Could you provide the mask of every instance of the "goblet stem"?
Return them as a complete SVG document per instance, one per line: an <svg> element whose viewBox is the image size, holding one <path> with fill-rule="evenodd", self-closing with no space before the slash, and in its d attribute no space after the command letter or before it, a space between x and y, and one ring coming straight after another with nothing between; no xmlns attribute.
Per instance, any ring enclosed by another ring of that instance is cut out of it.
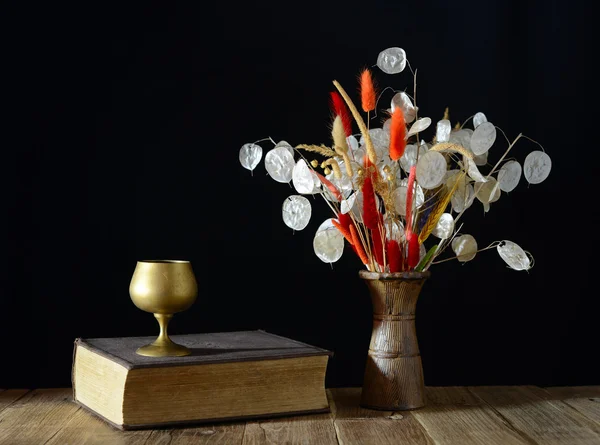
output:
<svg viewBox="0 0 600 445"><path fill-rule="evenodd" d="M152 344L158 345L162 345L171 344L172 342L168 335L167 329L170 321L173 317L173 314L165 314L155 313L154 315L157 320L159 324L160 330L159 334L157 338Z"/></svg>
<svg viewBox="0 0 600 445"><path fill-rule="evenodd" d="M136 352L140 355L156 357L175 356L183 356L188 355L192 352L187 347L175 343L169 338L167 329L169 322L173 318L173 314L169 314L153 313L159 324L160 330L158 337L150 344L139 348Z"/></svg>

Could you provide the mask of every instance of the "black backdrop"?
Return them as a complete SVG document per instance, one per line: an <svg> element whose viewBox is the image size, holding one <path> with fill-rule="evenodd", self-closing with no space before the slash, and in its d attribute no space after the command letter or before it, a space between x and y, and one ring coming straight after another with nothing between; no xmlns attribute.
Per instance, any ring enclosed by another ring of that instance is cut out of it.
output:
<svg viewBox="0 0 600 445"><path fill-rule="evenodd" d="M194 307L174 318L170 333L181 333L263 329L335 351L327 377L328 386L360 385L371 328L371 309L365 285L358 280L359 260L349 251L332 267L314 256L311 241L320 222L332 216L322 202L315 200L313 218L307 229L294 233L281 221L281 205L292 189L267 177L262 161L252 175L238 163L241 144L267 137L296 144L329 142L328 96L335 78L355 96L358 70L375 64L378 52L393 45L404 48L417 75L420 115L440 119L447 105L454 123L481 111L511 139L521 132L541 143L554 162L549 180L529 188L524 181L485 215L478 202L465 214L463 232L474 234L481 247L500 239L514 240L535 255L535 266L528 272L510 271L492 249L463 265L453 261L435 265L417 308L417 327L427 385L530 384L599 384L597 298L592 292L597 228L596 210L595 105L591 100L593 14L581 2L529 1L500 2L264 2L260 3L200 2L107 6L103 3L24 5L6 6L3 73L7 74L2 169L3 224L0 304L3 330L0 387L69 386L73 340L78 337L153 335L158 331L153 317L135 308L128 296L129 279L139 258L191 259L201 290ZM390 77L374 67L378 84L400 90L413 87L409 72ZM523 139L512 154L521 161L536 145ZM500 136L489 157L496 161L506 146ZM381 104L392 98L388 89Z"/></svg>

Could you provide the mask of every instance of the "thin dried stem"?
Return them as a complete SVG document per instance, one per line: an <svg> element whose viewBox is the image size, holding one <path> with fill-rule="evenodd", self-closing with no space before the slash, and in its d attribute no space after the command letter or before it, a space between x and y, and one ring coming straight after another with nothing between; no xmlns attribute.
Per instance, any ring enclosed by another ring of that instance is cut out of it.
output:
<svg viewBox="0 0 600 445"><path fill-rule="evenodd" d="M501 242L495 241L488 246L482 249L478 249L475 253L477 253L494 248L498 247L496 246ZM430 263L431 264L437 264L452 260L457 259L460 257L458 256L454 256L456 257L452 257L437 261Z"/></svg>
<svg viewBox="0 0 600 445"><path fill-rule="evenodd" d="M270 140L275 146L276 144L276 143L270 136L253 142L255 144L261 142Z"/></svg>
<svg viewBox="0 0 600 445"><path fill-rule="evenodd" d="M473 116L468 117L460 126L461 129L471 120L473 119L475 115L471 115Z"/></svg>
<svg viewBox="0 0 600 445"><path fill-rule="evenodd" d="M383 94L386 90L391 89L395 94L396 90L389 86L387 87L385 87L379 94L376 101L376 107L375 107L373 119L377 118L378 115L377 114L378 105L379 101L383 95Z"/></svg>
<svg viewBox="0 0 600 445"><path fill-rule="evenodd" d="M520 135L524 138L534 143L540 147L543 152L545 152L545 150L542 144L535 140L525 135Z"/></svg>

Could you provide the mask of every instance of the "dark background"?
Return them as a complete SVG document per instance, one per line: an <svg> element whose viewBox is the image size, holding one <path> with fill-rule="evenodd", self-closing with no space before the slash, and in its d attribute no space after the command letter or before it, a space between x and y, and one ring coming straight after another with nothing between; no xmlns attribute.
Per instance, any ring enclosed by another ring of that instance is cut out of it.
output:
<svg viewBox="0 0 600 445"><path fill-rule="evenodd" d="M463 232L474 234L481 248L496 240L511 239L533 253L536 265L527 273L509 270L493 249L464 264L453 261L435 265L418 303L417 328L427 385L533 384L542 385L599 385L597 299L593 291L597 242L597 187L596 104L591 99L593 13L581 2L537 1L493 2L275 2L249 3L211 2L122 4L112 8L103 3L57 4L5 4L3 54L5 124L1 180L3 208L0 311L3 329L0 387L68 387L74 338L155 335L158 329L152 316L137 309L129 298L128 287L137 259L191 259L199 282L199 298L191 309L174 317L171 334L262 329L335 351L327 375L327 386L360 386L371 330L371 308L366 287L357 276L362 265L349 249L333 267L317 259L311 247L315 229L331 215L321 200L314 200L313 217L307 229L295 233L281 221L281 203L294 190L267 177L262 161L252 175L238 163L240 146L266 137L296 143L329 143L329 93L336 78L355 98L359 69L374 65L379 51L395 45L404 48L417 73L419 114L438 121L448 105L453 123L481 111L511 139L521 132L541 143L554 162L551 175L543 184L528 186L524 179L513 193L500 199L486 216L478 202L465 214ZM409 71L390 77L375 67L373 72L381 88L413 89ZM511 154L520 161L537 145L522 139ZM495 163L507 145L500 135L489 156ZM380 103L387 107L393 92L386 90Z"/></svg>

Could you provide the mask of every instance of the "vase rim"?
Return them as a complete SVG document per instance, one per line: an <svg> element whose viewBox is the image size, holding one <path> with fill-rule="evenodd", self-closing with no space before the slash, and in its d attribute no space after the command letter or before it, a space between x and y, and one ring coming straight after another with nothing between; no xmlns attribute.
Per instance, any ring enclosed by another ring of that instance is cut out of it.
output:
<svg viewBox="0 0 600 445"><path fill-rule="evenodd" d="M423 271L419 272L415 271L410 271L389 273L385 272L374 272L363 269L359 271L359 277L363 279L370 280L394 280L398 279L411 280L419 280L426 279L430 277L431 273L430 271Z"/></svg>
<svg viewBox="0 0 600 445"><path fill-rule="evenodd" d="M149 263L168 264L189 264L190 262L189 260L171 259L147 259L145 260L139 260L138 263Z"/></svg>

